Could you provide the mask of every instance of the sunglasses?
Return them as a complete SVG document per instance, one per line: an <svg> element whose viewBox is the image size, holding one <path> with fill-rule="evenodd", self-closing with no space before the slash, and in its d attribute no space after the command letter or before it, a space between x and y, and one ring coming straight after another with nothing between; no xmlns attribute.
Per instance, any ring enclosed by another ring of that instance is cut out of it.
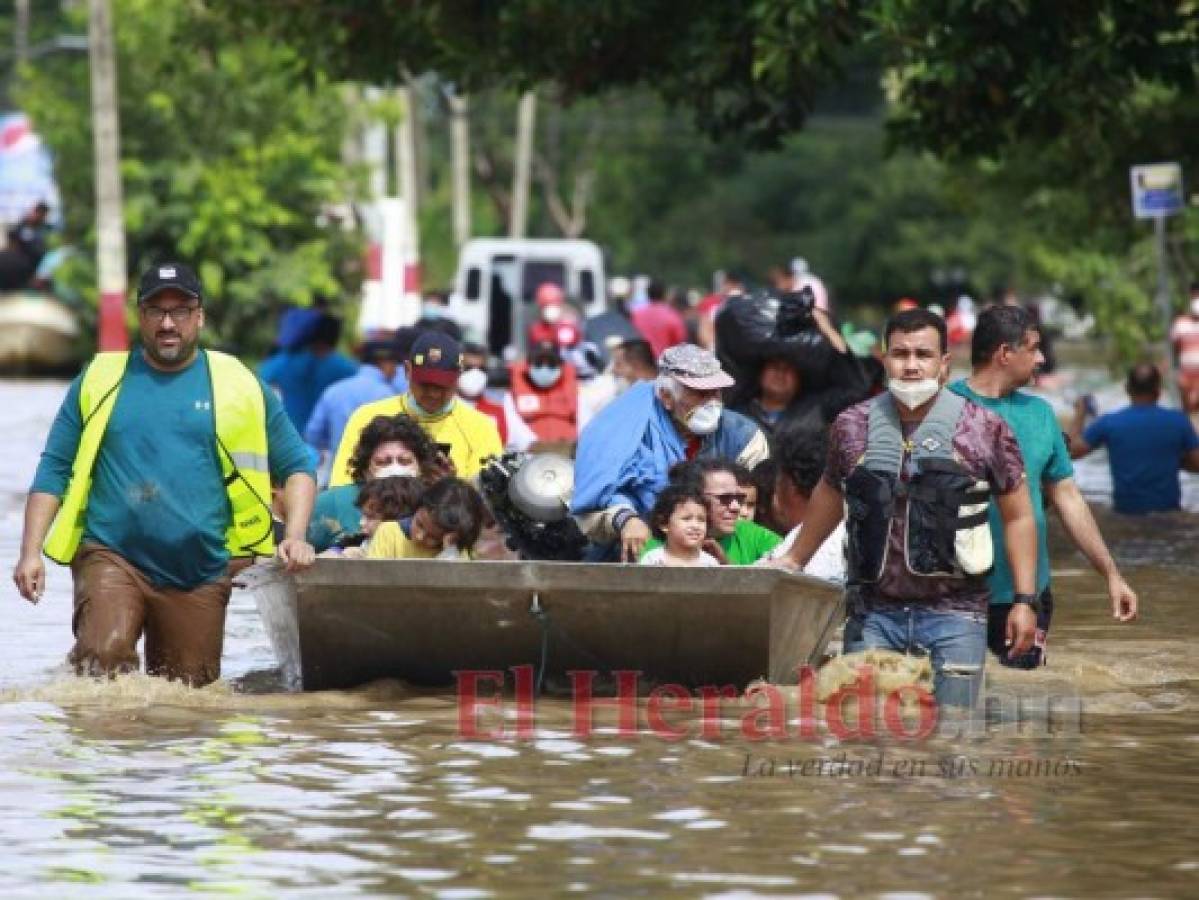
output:
<svg viewBox="0 0 1199 900"><path fill-rule="evenodd" d="M731 507L735 503L743 506L748 500L748 494L744 492L729 492L720 494L710 493L705 493L705 496L717 502L724 507Z"/></svg>

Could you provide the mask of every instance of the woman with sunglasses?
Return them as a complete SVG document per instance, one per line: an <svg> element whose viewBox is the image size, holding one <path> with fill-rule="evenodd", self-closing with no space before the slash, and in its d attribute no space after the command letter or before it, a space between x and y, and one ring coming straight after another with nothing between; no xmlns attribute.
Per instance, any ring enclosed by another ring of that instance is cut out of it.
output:
<svg viewBox="0 0 1199 900"><path fill-rule="evenodd" d="M357 502L362 485L370 480L391 476L417 477L427 485L449 473L443 454L415 420L402 414L394 416L376 416L363 430L347 466L351 483L322 491L317 497L308 531L308 540L318 552L325 551L341 538L358 532L361 515Z"/></svg>
<svg viewBox="0 0 1199 900"><path fill-rule="evenodd" d="M750 480L749 473L739 464L723 458L701 458L675 465L670 472L670 483L697 489L706 501L708 512L708 538L702 549L726 565L750 565L769 554L782 540L776 533L752 521L740 517L741 509L748 499L747 491L742 485ZM646 552L660 546L661 542L655 539L646 543Z"/></svg>

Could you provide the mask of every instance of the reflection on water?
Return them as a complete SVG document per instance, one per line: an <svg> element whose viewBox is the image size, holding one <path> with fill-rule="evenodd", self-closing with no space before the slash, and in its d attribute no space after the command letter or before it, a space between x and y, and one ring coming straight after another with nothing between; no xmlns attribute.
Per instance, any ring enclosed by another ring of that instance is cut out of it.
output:
<svg viewBox="0 0 1199 900"><path fill-rule="evenodd" d="M575 892L732 896L884 893L926 896L1008 892L1015 895L1191 894L1199 874L1199 853L1187 828L1196 779L1191 763L1199 750L1198 663L1188 644L1199 618L1191 601L1199 582L1193 547L1199 526L1183 515L1130 522L1104 515L1101 522L1144 605L1143 620L1130 629L1110 620L1102 584L1070 547L1055 539L1055 586L1060 612L1051 637L1049 669L1035 674L991 670L993 689L1018 695L1032 708L1050 697L1081 697L1082 730L1002 729L980 739L838 743L831 738L752 743L737 739L668 742L646 735L628 742L606 730L586 741L573 738L568 701L539 701L537 738L517 744L460 741L453 695L386 682L355 691L303 695L282 693L251 598L238 593L231 604L224 681L198 692L135 675L104 683L74 680L60 666L69 642L70 579L55 568L43 604L32 609L8 592L8 626L0 635L0 887L3 896L174 896L189 888L262 897L306 890L316 895L399 893L451 898ZM0 557L9 569L17 551L21 498L62 385L0 384L0 419L13 444L0 460Z"/></svg>

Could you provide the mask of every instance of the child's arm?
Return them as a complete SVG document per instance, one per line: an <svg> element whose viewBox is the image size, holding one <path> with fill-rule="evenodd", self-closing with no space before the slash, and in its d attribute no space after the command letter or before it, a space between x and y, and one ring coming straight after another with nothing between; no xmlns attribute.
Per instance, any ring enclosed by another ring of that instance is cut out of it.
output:
<svg viewBox="0 0 1199 900"><path fill-rule="evenodd" d="M729 560L723 548L715 539L707 538L700 549L713 557L719 565L729 565Z"/></svg>

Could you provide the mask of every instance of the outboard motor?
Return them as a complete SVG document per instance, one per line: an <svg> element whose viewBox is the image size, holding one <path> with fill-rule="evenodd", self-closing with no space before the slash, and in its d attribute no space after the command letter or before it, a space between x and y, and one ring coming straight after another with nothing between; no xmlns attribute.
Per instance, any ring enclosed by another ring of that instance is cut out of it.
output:
<svg viewBox="0 0 1199 900"><path fill-rule="evenodd" d="M573 485L573 462L566 457L551 453L535 455L510 452L488 463L479 475L479 484L492 512L507 538L507 545L524 559L552 561L581 561L587 541L569 511Z"/></svg>

